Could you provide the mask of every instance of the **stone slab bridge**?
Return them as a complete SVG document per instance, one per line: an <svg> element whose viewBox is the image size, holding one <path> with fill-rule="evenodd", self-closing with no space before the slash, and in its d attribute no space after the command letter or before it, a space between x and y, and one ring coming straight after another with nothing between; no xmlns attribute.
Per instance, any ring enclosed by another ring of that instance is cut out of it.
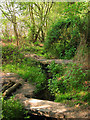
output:
<svg viewBox="0 0 90 120"><path fill-rule="evenodd" d="M74 117L70 111L70 108L65 106L65 105L61 103L57 103L52 101L43 100L31 98L27 98L23 96L23 98L22 96L20 100L20 94L17 98L22 102L20 103L23 103L25 110L29 112L30 114L35 115L47 117L54 118L55 119L56 118L58 120L61 118L72 118L70 117L75 118L75 115Z"/></svg>
<svg viewBox="0 0 90 120"><path fill-rule="evenodd" d="M22 103L23 103L25 110L29 112L29 114L36 115L41 117L41 116L43 117L52 118L52 120L67 120L69 118L71 120L75 119L76 120L76 118L79 120L79 119L83 119L88 120L89 116L88 117L89 111L88 113L84 110L85 111L81 110L83 111L73 108L75 107L69 107L62 103L52 102L54 101L43 100L31 98L26 98L26 97L19 94L20 95L16 95L16 99L18 98L21 102ZM46 118L45 120L47 120Z"/></svg>
<svg viewBox="0 0 90 120"><path fill-rule="evenodd" d="M74 61L73 60L69 60L57 59L45 59L41 57L36 55L37 54L25 54L25 57L36 59L38 61L44 64L49 64L53 61L55 61L56 64L60 64L65 63L63 64L73 63Z"/></svg>

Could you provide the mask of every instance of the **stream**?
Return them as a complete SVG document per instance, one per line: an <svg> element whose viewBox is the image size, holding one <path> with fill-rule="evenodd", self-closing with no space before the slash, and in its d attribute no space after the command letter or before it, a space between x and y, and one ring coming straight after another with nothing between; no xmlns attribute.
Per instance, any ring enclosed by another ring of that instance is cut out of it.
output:
<svg viewBox="0 0 90 120"><path fill-rule="evenodd" d="M43 73L45 73L46 79L46 80L42 85L43 88L44 86L44 89L35 94L34 94L33 98L45 100L54 101L55 100L55 96L52 96L49 90L48 89L48 79L52 78L51 74L47 71L50 69L47 68L48 64L46 64L40 63L41 68Z"/></svg>

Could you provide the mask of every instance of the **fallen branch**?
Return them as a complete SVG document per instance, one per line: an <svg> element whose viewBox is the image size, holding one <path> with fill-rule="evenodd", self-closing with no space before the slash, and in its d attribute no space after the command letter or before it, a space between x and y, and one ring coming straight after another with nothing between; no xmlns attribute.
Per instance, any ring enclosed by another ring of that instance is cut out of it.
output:
<svg viewBox="0 0 90 120"><path fill-rule="evenodd" d="M15 84L15 82L11 82L11 80L9 83L4 85L2 89L2 93L3 93L9 88Z"/></svg>
<svg viewBox="0 0 90 120"><path fill-rule="evenodd" d="M15 84L4 92L2 96L8 96L18 88L22 85L19 81L18 83Z"/></svg>

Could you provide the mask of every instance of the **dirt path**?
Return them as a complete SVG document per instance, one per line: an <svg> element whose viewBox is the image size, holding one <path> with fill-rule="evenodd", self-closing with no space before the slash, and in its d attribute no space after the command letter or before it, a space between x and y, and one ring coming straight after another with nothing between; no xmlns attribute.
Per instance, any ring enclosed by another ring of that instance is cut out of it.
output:
<svg viewBox="0 0 90 120"><path fill-rule="evenodd" d="M33 93L35 89L35 86L27 82L26 82L16 74L14 73L2 73L2 84L5 84L9 82L10 81L12 81L16 83L19 82L21 82L22 86L13 93L13 95L15 95L23 97L28 97L29 98L33 96Z"/></svg>

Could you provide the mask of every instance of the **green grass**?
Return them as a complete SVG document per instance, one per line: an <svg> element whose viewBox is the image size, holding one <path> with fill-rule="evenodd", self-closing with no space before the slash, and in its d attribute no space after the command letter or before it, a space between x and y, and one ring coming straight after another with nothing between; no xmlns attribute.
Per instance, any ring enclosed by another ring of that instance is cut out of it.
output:
<svg viewBox="0 0 90 120"><path fill-rule="evenodd" d="M31 44L32 45L22 47L21 50L24 54L26 53L33 54L33 53L39 56L43 56L44 58L45 50L44 52L44 47L40 47L39 45Z"/></svg>
<svg viewBox="0 0 90 120"><path fill-rule="evenodd" d="M71 92L63 94L56 94L56 97L55 102L59 102L66 103L67 105L67 102L69 106L73 106L78 104L83 105L86 103L89 105L90 104L89 100L90 94L86 91L82 91L80 92L76 92L78 93Z"/></svg>
<svg viewBox="0 0 90 120"><path fill-rule="evenodd" d="M43 73L42 72L41 68L39 64L36 64L36 62L27 58L25 61L24 59L22 63L12 64L8 63L10 64L3 64L2 69L4 72L11 72L16 73L25 80L29 81L31 84L31 82L34 83L34 82L38 84L36 85L41 85L45 80L45 74Z"/></svg>
<svg viewBox="0 0 90 120"><path fill-rule="evenodd" d="M33 82L31 83L36 83L37 90L42 89L43 89L41 85L42 84L45 82L46 77L44 73L43 73L39 62L36 62L34 59L30 58L26 58L22 55L24 54L21 54L19 49L14 47L15 46L6 46L1 50L3 50L2 54L3 58L3 62L2 69L4 72L11 72L16 73L25 80L29 81L30 83Z"/></svg>
<svg viewBox="0 0 90 120"><path fill-rule="evenodd" d="M41 48L38 44L40 43L36 44L38 45L34 44L28 45L29 46L24 45L24 47L21 47L21 48L22 53L26 54L24 53L33 54L33 53L44 58L49 59L54 58L56 57L52 55L49 51L47 53L43 45Z"/></svg>

